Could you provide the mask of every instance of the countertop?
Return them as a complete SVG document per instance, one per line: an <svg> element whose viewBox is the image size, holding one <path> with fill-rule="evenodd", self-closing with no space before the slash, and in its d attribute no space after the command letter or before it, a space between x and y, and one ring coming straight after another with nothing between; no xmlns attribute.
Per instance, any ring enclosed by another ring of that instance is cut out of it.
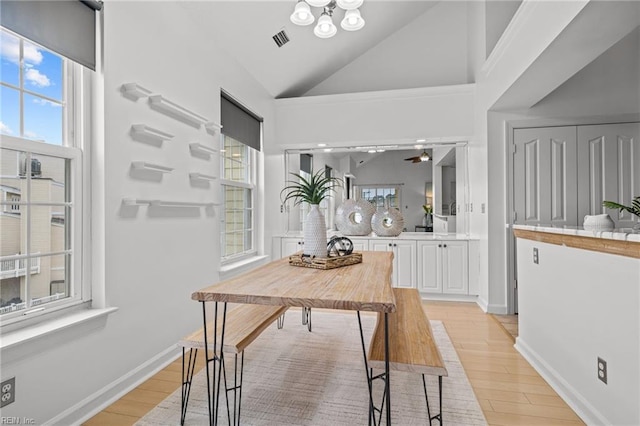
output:
<svg viewBox="0 0 640 426"><path fill-rule="evenodd" d="M573 227L567 226L559 227L555 227L547 225L514 225L512 229L517 229L529 231L541 232L565 235L586 237L606 239L619 241L640 242L640 233L634 233L631 228L614 229L613 231L596 231L586 230L582 227Z"/></svg>
<svg viewBox="0 0 640 426"><path fill-rule="evenodd" d="M373 234L362 236L354 236L344 235L339 232L328 232L328 238L336 235L343 236L352 239L381 239L414 240L445 240L450 241L454 240L467 241L477 240L477 238L471 237L465 234L449 233L416 232L403 232L398 236L394 237L380 236ZM273 237L292 238L303 238L303 232L290 232L285 234L275 235Z"/></svg>

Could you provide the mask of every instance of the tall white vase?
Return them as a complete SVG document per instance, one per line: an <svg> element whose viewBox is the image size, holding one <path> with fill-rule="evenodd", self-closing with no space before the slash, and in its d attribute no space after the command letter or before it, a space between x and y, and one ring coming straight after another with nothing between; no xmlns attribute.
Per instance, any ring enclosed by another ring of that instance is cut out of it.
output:
<svg viewBox="0 0 640 426"><path fill-rule="evenodd" d="M327 258L327 247L326 224L324 216L320 210L317 204L310 205L310 210L306 218L304 229L304 247L303 254L323 258Z"/></svg>

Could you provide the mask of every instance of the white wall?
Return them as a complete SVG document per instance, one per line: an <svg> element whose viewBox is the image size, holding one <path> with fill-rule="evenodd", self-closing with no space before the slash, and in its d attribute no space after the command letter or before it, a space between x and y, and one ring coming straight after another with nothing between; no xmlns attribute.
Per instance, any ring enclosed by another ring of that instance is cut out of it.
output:
<svg viewBox="0 0 640 426"><path fill-rule="evenodd" d="M486 0L485 4L486 34L485 38L486 42L486 56L487 58L490 54L522 2L522 0Z"/></svg>
<svg viewBox="0 0 640 426"><path fill-rule="evenodd" d="M517 239L520 301L519 330L516 346L543 376L577 412L587 424L640 425L640 326L640 260L636 259L526 240ZM599 356L607 362L608 384L601 383L597 377L597 360ZM539 250L539 264L533 264L533 247Z"/></svg>
<svg viewBox="0 0 640 426"><path fill-rule="evenodd" d="M79 327L19 348L25 355L3 353L2 374L16 377L17 401L1 411L3 416L33 417L39 424L56 417L60 424L71 424L93 407L95 397L114 396L129 386L138 368L153 368L146 364L169 359L167 355L177 355L176 340L201 324L201 307L190 299L190 292L215 282L218 277L220 216L218 211L206 213L204 209L176 209L124 208L121 200L126 197L152 198L181 201L217 201L216 184L206 189L189 183L188 173L194 171L217 175L219 167L216 155L208 161L190 156L188 144L194 140L214 147L217 140L200 130L151 109L144 100L134 102L121 96L120 87L123 83L135 82L213 120L219 121L219 87L223 87L265 118L266 123L274 123L272 99L247 73L220 50L206 28L194 28L189 17L189 6L176 2L110 2L104 10L104 80L105 136L104 157L92 169L98 175L104 171L106 197L104 206L105 264L97 266L106 270L106 305L120 308L104 322L88 327ZM174 134L175 138L159 147L132 140L129 134L132 123L144 123ZM174 167L173 173L157 178L141 179L131 175L130 168L133 160L149 161ZM273 144L273 128L265 125L265 145ZM59 415L66 410L72 410L68 417Z"/></svg>
<svg viewBox="0 0 640 426"><path fill-rule="evenodd" d="M440 86L468 83L467 74L467 27L466 14L467 2L440 2L408 24L307 92L305 96L387 90L393 88L410 88ZM403 75L400 82L396 76Z"/></svg>

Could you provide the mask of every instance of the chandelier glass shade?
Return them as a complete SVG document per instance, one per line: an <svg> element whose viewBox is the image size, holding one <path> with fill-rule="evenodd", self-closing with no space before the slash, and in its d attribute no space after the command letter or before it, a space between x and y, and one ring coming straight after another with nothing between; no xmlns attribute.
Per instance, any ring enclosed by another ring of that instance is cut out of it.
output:
<svg viewBox="0 0 640 426"><path fill-rule="evenodd" d="M291 22L297 25L306 26L312 24L315 20L315 19L308 4L304 1L299 1L296 5L294 11L290 17Z"/></svg>
<svg viewBox="0 0 640 426"><path fill-rule="evenodd" d="M333 13L338 7L346 12L340 24L345 31L356 31L364 27L365 23L358 8L363 4L363 0L298 0L294 10L290 17L291 22L297 25L304 26L312 24L315 20L311 7L322 7L323 11L320 16L314 29L314 34L320 38L329 38L334 36L337 32L337 28L333 21Z"/></svg>

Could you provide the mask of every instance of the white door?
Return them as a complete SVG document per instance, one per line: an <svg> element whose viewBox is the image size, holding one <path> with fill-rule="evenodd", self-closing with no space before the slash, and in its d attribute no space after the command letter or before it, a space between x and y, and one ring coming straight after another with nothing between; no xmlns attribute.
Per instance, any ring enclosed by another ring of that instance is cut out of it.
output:
<svg viewBox="0 0 640 426"><path fill-rule="evenodd" d="M577 159L576 126L563 127L520 129L514 129L513 180L514 209L515 215L514 224L543 224L561 226L566 225L573 226L577 225Z"/></svg>
<svg viewBox="0 0 640 426"><path fill-rule="evenodd" d="M394 256L395 259L394 264L396 280L393 286L407 288L417 288L416 273L416 241L402 241L400 240L393 242Z"/></svg>
<svg viewBox="0 0 640 426"><path fill-rule="evenodd" d="M440 266L440 250L437 242L425 241L418 241L417 248L418 289L422 292L437 293L442 293L442 283L439 272Z"/></svg>
<svg viewBox="0 0 640 426"><path fill-rule="evenodd" d="M579 184L578 205L578 225L581 225L585 215L608 213L616 224L616 228L624 228L633 227L638 220L631 214L625 211L607 210L602 205L602 201L612 201L629 206L635 196L640 195L640 123L626 123L622 124L578 126L578 180Z"/></svg>
<svg viewBox="0 0 640 426"><path fill-rule="evenodd" d="M463 241L443 241L440 249L442 254L442 283L443 293L448 294L468 294L468 262L467 243Z"/></svg>

